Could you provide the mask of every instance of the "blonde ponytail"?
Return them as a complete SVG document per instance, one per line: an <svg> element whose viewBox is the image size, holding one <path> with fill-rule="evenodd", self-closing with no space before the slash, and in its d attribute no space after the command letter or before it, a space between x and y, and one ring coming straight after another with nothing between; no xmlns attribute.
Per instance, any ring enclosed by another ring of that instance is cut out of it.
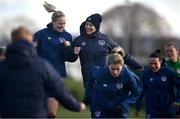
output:
<svg viewBox="0 0 180 119"><path fill-rule="evenodd" d="M50 4L45 1L43 5L46 11L50 13L52 12L56 12L56 7L54 5Z"/></svg>
<svg viewBox="0 0 180 119"><path fill-rule="evenodd" d="M53 23L55 21L56 21L58 17L63 17L66 15L61 11L56 11L56 7L54 5L50 4L45 1L43 5L47 12L51 13L52 11L53 13L51 18Z"/></svg>
<svg viewBox="0 0 180 119"><path fill-rule="evenodd" d="M117 53L123 57L125 56L125 53L123 48L121 47L116 47L110 52L113 53Z"/></svg>

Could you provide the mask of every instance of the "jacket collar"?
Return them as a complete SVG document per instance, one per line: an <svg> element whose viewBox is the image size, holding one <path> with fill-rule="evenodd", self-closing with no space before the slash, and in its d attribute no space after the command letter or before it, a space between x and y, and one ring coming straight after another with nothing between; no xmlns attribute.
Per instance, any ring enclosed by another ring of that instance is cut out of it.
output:
<svg viewBox="0 0 180 119"><path fill-rule="evenodd" d="M52 23L48 23L50 24L47 24L47 28L53 33L56 34L60 34L66 32L65 29L63 32L59 32L54 29Z"/></svg>

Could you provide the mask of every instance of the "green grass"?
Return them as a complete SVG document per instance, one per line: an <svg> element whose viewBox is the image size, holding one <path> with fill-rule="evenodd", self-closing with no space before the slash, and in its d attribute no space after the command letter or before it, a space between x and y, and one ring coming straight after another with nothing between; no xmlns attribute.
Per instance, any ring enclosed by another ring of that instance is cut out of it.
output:
<svg viewBox="0 0 180 119"><path fill-rule="evenodd" d="M87 111L81 112L73 112L66 109L62 107L58 110L57 118L90 118L90 114L91 116L89 109L85 110ZM135 109L134 108L130 108L130 112L129 110L130 113L129 118L144 118L145 116L144 108L141 112L140 111L139 117L135 117L134 115L135 113Z"/></svg>
<svg viewBox="0 0 180 119"><path fill-rule="evenodd" d="M77 81L70 79L72 78L67 78L69 79L65 80L65 84L67 88L71 95L72 94L77 99L80 101L83 99L84 91L84 89L82 81ZM88 118L92 117L89 115L91 115L89 110L87 107L87 110L82 112L73 112L66 109L61 106L60 105L60 109L59 109L57 114L57 118ZM130 113L129 117L132 118L137 118L137 117L134 116L135 112L135 109L132 107L131 106L129 113ZM145 116L144 109L142 109L141 113L140 113L138 118L140 118L144 118Z"/></svg>
<svg viewBox="0 0 180 119"><path fill-rule="evenodd" d="M89 109L86 110L82 112L73 112L63 108L60 108L58 111L57 117L60 118L90 118L90 113Z"/></svg>

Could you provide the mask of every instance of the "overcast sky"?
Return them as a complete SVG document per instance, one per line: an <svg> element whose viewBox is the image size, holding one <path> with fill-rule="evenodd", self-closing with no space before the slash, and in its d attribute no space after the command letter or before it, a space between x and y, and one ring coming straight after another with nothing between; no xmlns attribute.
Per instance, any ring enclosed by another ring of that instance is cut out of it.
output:
<svg viewBox="0 0 180 119"><path fill-rule="evenodd" d="M99 13L101 14L115 6L124 4L126 0L47 0L49 3L54 4L57 8L57 10L61 10L66 14L67 18L66 30L70 32L71 33L78 33L79 31L79 26L86 18L88 16L93 13ZM43 7L43 4L44 0L0 0L0 27L1 25L5 25L7 24L2 24L4 20L5 21L14 17L23 15L28 17L35 21L39 28L43 28L45 27L47 23L51 21L51 14L47 13ZM149 7L154 9L159 15L165 18L170 24L172 29L172 33L175 35L180 37L180 0L128 0L131 2L138 2L144 4ZM81 74L79 69L77 74L77 67L76 69L74 62L73 64L73 68L68 68L74 77L79 78L77 79L82 79Z"/></svg>
<svg viewBox="0 0 180 119"><path fill-rule="evenodd" d="M48 2L55 5L57 8L57 10L61 10L65 13L67 17L67 21L66 30L72 33L78 33L79 31L79 26L86 18L88 16L93 13L99 13L101 14L113 7L119 5L124 4L126 0L45 0ZM47 23L51 21L51 13L47 13L43 7L42 5L43 5L44 0L0 0L0 11L1 23L5 20L6 20L15 16L24 15L34 20L37 24L39 28L43 28L45 27ZM149 7L154 9L155 11L159 13L159 15L167 19L167 20L170 24L172 28L172 33L179 36L180 38L180 0L128 0L131 2L138 2L144 4Z"/></svg>

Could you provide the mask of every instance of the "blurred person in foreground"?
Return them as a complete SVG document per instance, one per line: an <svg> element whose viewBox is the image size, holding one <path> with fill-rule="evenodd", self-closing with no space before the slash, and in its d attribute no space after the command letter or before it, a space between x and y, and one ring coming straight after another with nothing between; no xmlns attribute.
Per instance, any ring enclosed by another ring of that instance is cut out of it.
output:
<svg viewBox="0 0 180 119"><path fill-rule="evenodd" d="M128 118L128 109L130 104L135 104L136 100L141 93L141 87L140 82L137 76L126 67L124 66L124 62L123 58L120 54L116 53L111 53L113 54L108 55L107 61L107 65L103 66L104 67L94 66L90 72L86 88L85 93L84 101L88 104L90 105L91 114L92 118Z"/></svg>
<svg viewBox="0 0 180 119"><path fill-rule="evenodd" d="M32 44L33 35L27 28L23 27L19 27L13 30L11 34L13 43L7 46L6 54L6 59L0 63L0 114L2 118L46 118L49 116L48 112L47 99L47 95L50 95L55 98L65 107L70 110L75 111L84 111L85 107L84 103L81 103L72 97L67 91L64 86L63 80L56 70L46 61L40 58L39 58L33 45Z"/></svg>
<svg viewBox="0 0 180 119"><path fill-rule="evenodd" d="M5 58L5 53L6 47L0 47L0 62L4 60Z"/></svg>
<svg viewBox="0 0 180 119"><path fill-rule="evenodd" d="M66 18L65 14L61 11L57 11L55 6L52 5L46 2L45 1L44 7L49 13L53 13L51 17L51 22L47 24L47 28L44 28L38 31L34 34L34 37L33 42L37 44L35 45L37 49L38 55L42 58L46 59L48 62L52 64L52 65L62 77L64 80L67 76L67 74L65 64L66 61L71 62L77 61L76 60L78 56L73 53L72 46L72 35L68 32L65 29L66 22ZM58 104L57 99L56 101L53 97L49 97L48 99L49 113L52 117L56 115L57 114Z"/></svg>
<svg viewBox="0 0 180 119"><path fill-rule="evenodd" d="M169 42L165 45L164 49L165 47L165 52L168 57L168 60L166 61L167 65L173 69L176 73L179 78L180 78L180 62L179 49L175 42ZM180 118L180 90L176 90L176 95L177 99L176 102L179 106L177 107L176 116L178 118Z"/></svg>
<svg viewBox="0 0 180 119"><path fill-rule="evenodd" d="M165 64L164 65L165 61L161 56L160 54L160 50L156 50L156 51L152 53L149 57L149 68L143 72L141 79L142 87L143 90L141 95L139 99L137 100L136 107L137 111L135 115L138 116L140 111L143 99L145 96L145 102L146 102L145 106L146 114L146 118L173 118L174 116L174 109L177 105L175 102L176 99L175 94L174 86L176 86L178 88L180 84L180 80L177 77L174 71Z"/></svg>

